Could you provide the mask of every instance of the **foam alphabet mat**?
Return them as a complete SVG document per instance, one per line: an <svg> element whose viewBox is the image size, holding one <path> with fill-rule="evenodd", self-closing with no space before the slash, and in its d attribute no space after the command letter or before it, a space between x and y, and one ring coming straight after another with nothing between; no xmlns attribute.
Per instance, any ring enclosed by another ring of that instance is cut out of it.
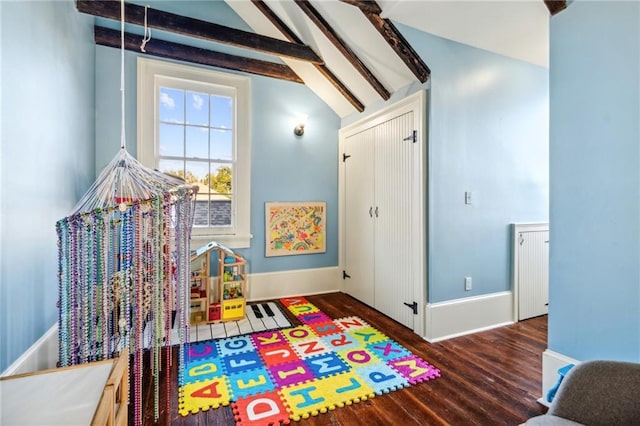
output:
<svg viewBox="0 0 640 426"><path fill-rule="evenodd" d="M238 425L275 425L303 419L406 387L440 377L440 370L415 355L358 317L331 319L303 297L293 297L280 300L301 322L300 326L196 343L185 349L185 366L179 389L179 413L184 416L231 404Z"/></svg>

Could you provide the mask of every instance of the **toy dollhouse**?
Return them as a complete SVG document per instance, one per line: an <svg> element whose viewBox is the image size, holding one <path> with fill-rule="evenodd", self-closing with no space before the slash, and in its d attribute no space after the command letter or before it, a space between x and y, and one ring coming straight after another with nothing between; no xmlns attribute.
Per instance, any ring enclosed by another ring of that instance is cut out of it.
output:
<svg viewBox="0 0 640 426"><path fill-rule="evenodd" d="M194 325L224 321L238 320L245 317L246 299L246 267L247 263L245 259L228 248L216 242L211 242L192 253L191 257L190 288L190 324Z"/></svg>

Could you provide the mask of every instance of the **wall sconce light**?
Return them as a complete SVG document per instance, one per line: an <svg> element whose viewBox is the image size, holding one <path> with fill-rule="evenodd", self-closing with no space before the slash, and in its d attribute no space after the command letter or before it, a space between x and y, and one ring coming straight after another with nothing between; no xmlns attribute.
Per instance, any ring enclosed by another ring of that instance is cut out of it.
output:
<svg viewBox="0 0 640 426"><path fill-rule="evenodd" d="M295 122L297 123L294 128L294 134L297 136L302 136L304 133L305 127L307 123L307 117L306 115L302 115L297 117Z"/></svg>

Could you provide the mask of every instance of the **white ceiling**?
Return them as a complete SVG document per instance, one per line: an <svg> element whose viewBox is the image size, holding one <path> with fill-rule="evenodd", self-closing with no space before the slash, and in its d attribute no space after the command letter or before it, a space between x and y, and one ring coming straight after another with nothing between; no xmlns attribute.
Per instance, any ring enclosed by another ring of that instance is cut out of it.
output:
<svg viewBox="0 0 640 426"><path fill-rule="evenodd" d="M513 0L497 1L475 0L464 1L400 0L377 0L383 11L382 17L448 39L546 67L548 63L548 31L549 13L542 0ZM391 93L417 80L360 10L356 7L337 0L311 0L312 4L353 51ZM366 106L382 99L378 94L316 27L292 0L265 0L266 4L275 12L282 21L321 56L327 66L354 94ZM282 58L303 79L305 84L330 106L341 118L357 111L310 63ZM281 39L286 39L249 0L226 0L227 4L257 33Z"/></svg>
<svg viewBox="0 0 640 426"><path fill-rule="evenodd" d="M379 0L384 17L438 36L542 66L548 68L548 32L550 13L542 0L506 0L498 1L476 0Z"/></svg>

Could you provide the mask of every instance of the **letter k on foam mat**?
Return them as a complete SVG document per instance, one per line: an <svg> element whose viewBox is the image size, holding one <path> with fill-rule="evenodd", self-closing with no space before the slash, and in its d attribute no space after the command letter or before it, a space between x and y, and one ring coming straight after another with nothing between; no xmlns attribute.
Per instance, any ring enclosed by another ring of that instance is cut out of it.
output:
<svg viewBox="0 0 640 426"><path fill-rule="evenodd" d="M440 377L440 371L383 334L358 317L331 319L303 297L280 299L284 305L302 322L300 326L192 344L184 355L186 364L179 389L179 412L184 416L204 410L232 404L237 425L271 425L298 420L429 380Z"/></svg>

